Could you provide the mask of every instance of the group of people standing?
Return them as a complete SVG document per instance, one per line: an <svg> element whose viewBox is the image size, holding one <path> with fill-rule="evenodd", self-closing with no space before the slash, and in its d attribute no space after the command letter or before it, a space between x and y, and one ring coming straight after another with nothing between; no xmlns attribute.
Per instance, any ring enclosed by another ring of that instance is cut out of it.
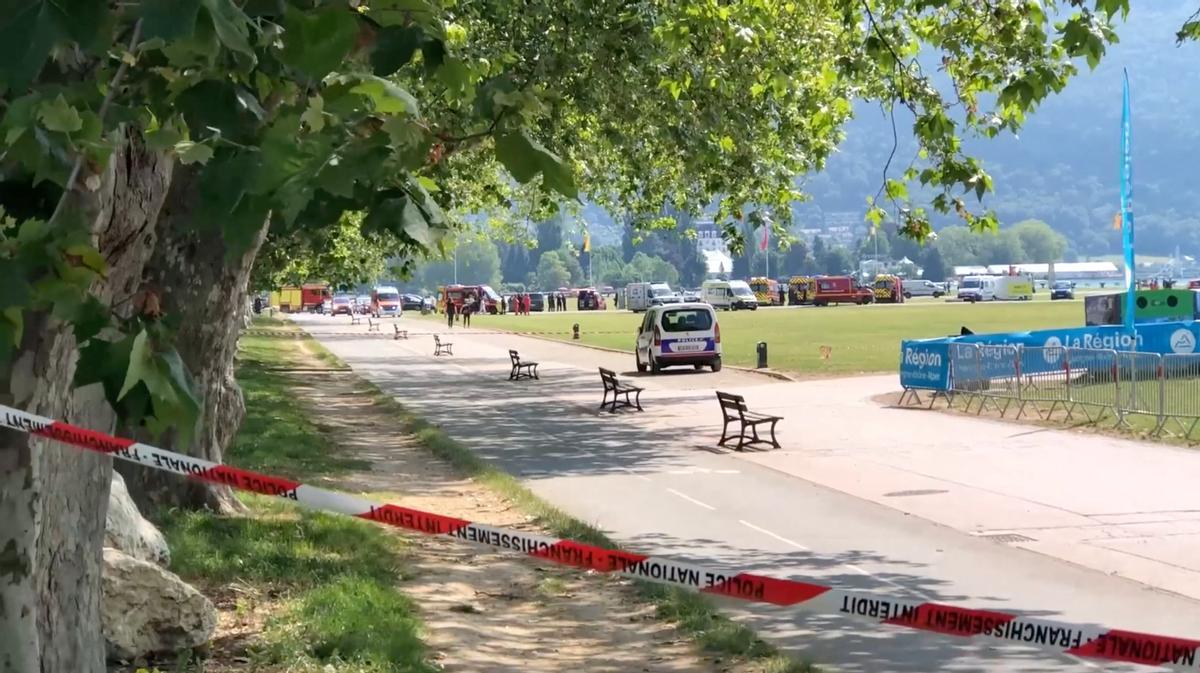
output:
<svg viewBox="0 0 1200 673"><path fill-rule="evenodd" d="M478 299L471 297L467 297L464 301L461 307L452 302L447 302L445 309L447 319L448 327L452 328L457 316L461 316L463 327L470 327L471 315L478 310L479 303Z"/></svg>
<svg viewBox="0 0 1200 673"><path fill-rule="evenodd" d="M510 306L509 307L510 312L517 315L529 315L531 310L531 296L527 292L522 294L514 294L509 299Z"/></svg>
<svg viewBox="0 0 1200 673"><path fill-rule="evenodd" d="M547 301L547 307L549 311L567 311L567 296L562 293L556 293L546 295Z"/></svg>

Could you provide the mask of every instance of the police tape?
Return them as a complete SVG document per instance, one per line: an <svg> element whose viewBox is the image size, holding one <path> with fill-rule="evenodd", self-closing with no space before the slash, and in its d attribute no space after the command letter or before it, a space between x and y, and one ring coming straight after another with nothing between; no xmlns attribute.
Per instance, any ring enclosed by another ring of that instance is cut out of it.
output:
<svg viewBox="0 0 1200 673"><path fill-rule="evenodd" d="M368 500L185 455L46 418L0 405L0 426L202 481L289 500L313 509L339 513L429 535L439 535L516 552L573 567L621 575L737 599L798 608L817 613L843 615L873 622L952 636L983 639L993 643L1027 645L1082 658L1166 667L1178 670L1199 670L1200 640L1195 640L1025 617L1018 614L888 598L861 592L852 592L807 582L729 571L502 528L390 504L380 504Z"/></svg>

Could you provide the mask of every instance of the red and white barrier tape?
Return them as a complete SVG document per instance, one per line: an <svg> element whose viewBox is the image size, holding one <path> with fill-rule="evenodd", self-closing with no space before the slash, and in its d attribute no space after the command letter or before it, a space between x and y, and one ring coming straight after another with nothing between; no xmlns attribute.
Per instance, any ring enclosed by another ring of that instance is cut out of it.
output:
<svg viewBox="0 0 1200 673"><path fill-rule="evenodd" d="M149 445L82 428L0 405L0 427L10 428L190 478L295 501L310 508L344 514L426 534L445 536L522 553L569 566L618 574L717 595L783 606L792 606L816 613L845 615L879 624L887 624L960 637L975 637L995 643L1023 644L1082 658L1169 667L1178 670L1199 670L1200 640L1195 640L1023 617L1017 614L895 599L862 592L851 592L806 582L722 570L471 522L453 517L368 500L160 449Z"/></svg>

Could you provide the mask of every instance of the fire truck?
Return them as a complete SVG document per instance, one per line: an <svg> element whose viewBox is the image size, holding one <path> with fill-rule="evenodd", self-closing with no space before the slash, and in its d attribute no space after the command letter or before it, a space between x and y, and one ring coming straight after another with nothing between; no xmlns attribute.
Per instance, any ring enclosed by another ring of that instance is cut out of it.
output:
<svg viewBox="0 0 1200 673"><path fill-rule="evenodd" d="M815 278L816 291L811 302L816 306L826 306L830 304L850 303L855 304L868 304L873 302L875 297L873 289L860 285L855 278L848 276L824 276Z"/></svg>
<svg viewBox="0 0 1200 673"><path fill-rule="evenodd" d="M285 286L276 291L271 293L271 303L284 313L304 312L313 312L322 310L325 301L332 298L328 283L307 283L299 286Z"/></svg>
<svg viewBox="0 0 1200 673"><path fill-rule="evenodd" d="M880 274L875 277L873 290L875 303L902 303L905 301L903 285L903 280L897 276L889 274Z"/></svg>
<svg viewBox="0 0 1200 673"><path fill-rule="evenodd" d="M788 298L789 305L798 305L811 304L816 291L815 279L807 276L794 276L789 279Z"/></svg>

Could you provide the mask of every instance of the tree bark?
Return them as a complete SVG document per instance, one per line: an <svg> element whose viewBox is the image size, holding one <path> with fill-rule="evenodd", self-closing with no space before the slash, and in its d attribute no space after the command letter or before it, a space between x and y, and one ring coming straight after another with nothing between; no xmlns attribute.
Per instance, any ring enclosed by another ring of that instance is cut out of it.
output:
<svg viewBox="0 0 1200 673"><path fill-rule="evenodd" d="M266 235L268 221L264 220L248 249L236 256L229 254L229 248L212 223L196 221L200 197L195 171L181 166L176 173L158 225L159 242L144 274L144 285L158 292L164 313L180 319L175 345L202 396L202 415L191 446L180 446L174 437L160 438L158 445L220 463L245 414L244 399L234 376L234 359L243 321L249 278L256 255ZM182 480L176 476L131 464L119 464L119 468L138 507L147 514L165 507L196 509L206 508L226 514L244 510L229 487Z"/></svg>
<svg viewBox="0 0 1200 673"><path fill-rule="evenodd" d="M99 617L101 554L112 459L14 432L0 431L0 673L102 673L105 651ZM90 220L94 244L109 264L109 275L92 286L91 293L107 305L128 308L155 243L154 226L171 180L173 159L146 150L136 129L126 129L95 191L82 191L69 195ZM71 392L78 351L72 331L47 315L27 315L22 344L10 373L0 378L0 402L39 414L99 429L112 429L112 412L101 392L93 388Z"/></svg>

